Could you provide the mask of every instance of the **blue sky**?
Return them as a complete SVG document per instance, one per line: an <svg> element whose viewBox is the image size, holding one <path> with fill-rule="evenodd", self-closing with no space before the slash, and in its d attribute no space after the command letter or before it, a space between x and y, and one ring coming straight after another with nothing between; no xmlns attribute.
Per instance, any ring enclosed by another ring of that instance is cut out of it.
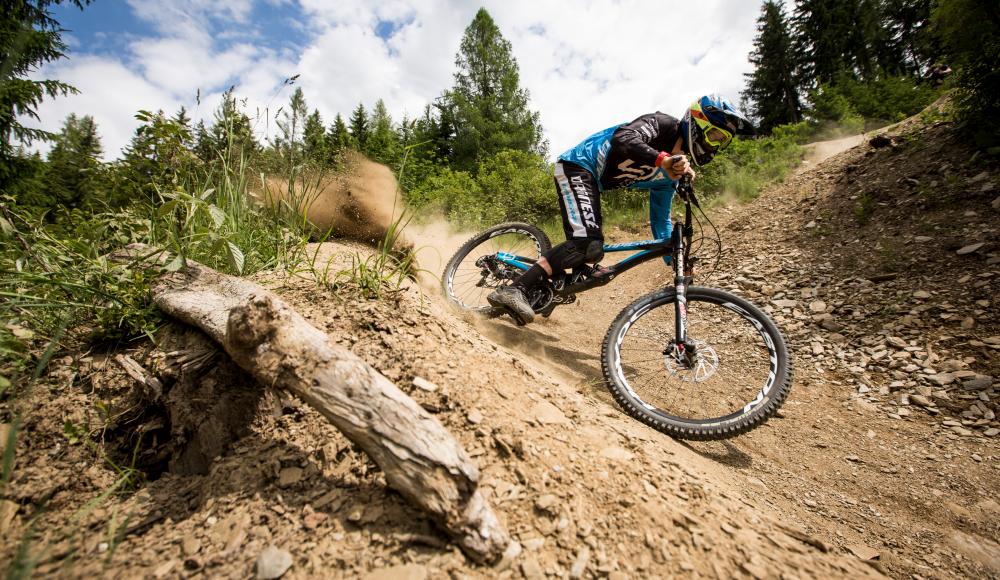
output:
<svg viewBox="0 0 1000 580"><path fill-rule="evenodd" d="M482 4L495 19L521 66L521 84L531 92L531 108L538 110L554 156L591 132L654 110L677 114L698 95L718 91L736 99L743 84L760 2L743 0L704 0L680 3L649 0L578 0L572 3L531 0L486 0L480 4L454 0L97 0L83 11L62 5L54 13L65 29L70 56L37 73L68 81L82 91L79 95L46 101L40 109L42 127L56 130L69 112L94 115L100 129L107 159L116 158L137 124L133 114L141 109L174 111L184 105L196 119L209 119L223 92L232 85L245 103L263 139L274 129L273 115L294 90L282 82L297 73L309 107L318 109L328 124L338 112L346 116L361 102L368 108L382 97L396 120L419 115L425 106L452 84L455 55L464 29Z"/></svg>

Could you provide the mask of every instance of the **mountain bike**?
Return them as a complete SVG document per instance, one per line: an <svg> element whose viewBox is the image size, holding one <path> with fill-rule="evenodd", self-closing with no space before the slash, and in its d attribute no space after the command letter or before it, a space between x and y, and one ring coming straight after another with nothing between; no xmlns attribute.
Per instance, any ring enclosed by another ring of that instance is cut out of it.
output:
<svg viewBox="0 0 1000 580"><path fill-rule="evenodd" d="M605 268L583 264L569 272L555 272L551 279L527 291L528 299L536 313L547 318L557 306L574 303L580 293L613 282L621 273L657 258L671 265L674 272L673 284L639 298L620 311L603 339L601 359L604 378L617 403L631 416L664 433L682 439L707 440L723 439L742 434L764 423L785 402L791 387L791 362L784 337L772 319L758 307L743 298L720 289L692 285L698 257L691 255L694 232L693 207L707 220L690 180L680 180L676 193L684 205L684 222L675 220L671 238L604 245L605 253L636 252ZM543 230L530 224L511 222L491 227L468 240L447 263L442 281L447 299L458 307L494 318L507 312L488 305L485 295L517 278L552 246Z"/></svg>

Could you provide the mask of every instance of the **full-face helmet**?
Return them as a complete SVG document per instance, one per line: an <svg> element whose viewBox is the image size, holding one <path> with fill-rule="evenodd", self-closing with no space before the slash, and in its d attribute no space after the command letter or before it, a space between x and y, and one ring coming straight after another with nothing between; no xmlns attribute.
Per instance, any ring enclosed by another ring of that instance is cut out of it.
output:
<svg viewBox="0 0 1000 580"><path fill-rule="evenodd" d="M684 141L684 148L696 165L703 165L711 161L715 154L727 147L736 135L754 135L754 127L744 114L723 97L717 94L704 96L692 103L681 119L681 130Z"/></svg>

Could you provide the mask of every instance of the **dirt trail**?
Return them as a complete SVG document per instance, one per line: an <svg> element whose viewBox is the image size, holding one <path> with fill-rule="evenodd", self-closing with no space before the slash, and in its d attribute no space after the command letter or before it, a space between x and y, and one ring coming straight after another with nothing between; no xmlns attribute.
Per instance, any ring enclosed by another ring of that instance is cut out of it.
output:
<svg viewBox="0 0 1000 580"><path fill-rule="evenodd" d="M805 146L806 150L806 154L801 165L796 172L797 175L811 170L818 164L833 156L848 150L862 143L866 135L862 134L837 139L810 143Z"/></svg>
<svg viewBox="0 0 1000 580"><path fill-rule="evenodd" d="M881 217L897 227L872 226L855 233L865 188L884 195L927 156L938 151L874 150L857 136L814 144L808 158L815 163L746 206L723 208L716 219L727 247L719 274L702 284L728 288L766 306L789 336L797 369L792 394L779 417L746 436L720 443L660 442L686 464L702 470L721 488L756 497L787 521L795 521L840 551L876 561L894 577L1000 576L1000 478L1000 441L997 437L995 377L1000 319L990 307L998 292L998 255L979 248L981 259L952 264L946 255L931 263L919 249L907 259L891 255L885 264L884 247L904 245L907 238L920 240L910 209ZM575 380L577 390L611 409L617 409L603 386L599 358L601 340L613 317L631 300L668 282L668 269L649 263L623 275L620 280L582 295L577 304L558 308L551 318L521 330L501 322L485 323L485 333ZM925 232L964 222L969 242L995 236L997 201L988 207L998 176L959 161L975 200L926 214ZM965 281L975 276L983 282L931 297L934 288L947 288L948 273ZM946 328L913 320L940 309ZM886 272L895 269L880 286L863 278ZM965 372L962 384L938 370ZM635 234L612 233L612 241L635 239ZM851 265L830 252L838 253L862 260ZM864 170L887 178L854 177ZM850 245L865 240L875 249ZM854 188L853 197L839 192L846 188Z"/></svg>

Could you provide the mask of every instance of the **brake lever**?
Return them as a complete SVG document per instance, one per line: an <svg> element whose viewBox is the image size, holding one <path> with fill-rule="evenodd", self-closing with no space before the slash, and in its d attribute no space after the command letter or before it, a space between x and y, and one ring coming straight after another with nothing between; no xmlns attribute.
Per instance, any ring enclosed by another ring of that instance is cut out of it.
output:
<svg viewBox="0 0 1000 580"><path fill-rule="evenodd" d="M676 188L677 193L684 202L688 201L693 195L693 189L690 176L688 175L683 175L680 179Z"/></svg>

